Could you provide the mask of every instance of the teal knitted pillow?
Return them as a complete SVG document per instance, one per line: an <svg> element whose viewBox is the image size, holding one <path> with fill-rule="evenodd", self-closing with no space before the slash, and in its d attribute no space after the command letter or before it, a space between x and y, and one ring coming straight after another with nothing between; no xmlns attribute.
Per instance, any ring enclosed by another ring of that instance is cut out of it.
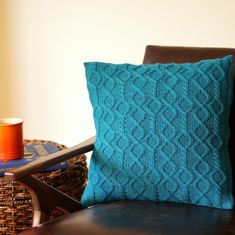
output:
<svg viewBox="0 0 235 235"><path fill-rule="evenodd" d="M196 63L141 65L100 63L96 62L85 63L88 90L94 113L94 119L97 135L91 160L89 172L88 183L83 194L81 202L84 207L105 202L119 200L132 200L165 201L194 204L218 208L229 209L233 207L231 172L228 150L229 127L228 122L232 97L232 70L233 56L228 56L221 59L205 60Z"/></svg>

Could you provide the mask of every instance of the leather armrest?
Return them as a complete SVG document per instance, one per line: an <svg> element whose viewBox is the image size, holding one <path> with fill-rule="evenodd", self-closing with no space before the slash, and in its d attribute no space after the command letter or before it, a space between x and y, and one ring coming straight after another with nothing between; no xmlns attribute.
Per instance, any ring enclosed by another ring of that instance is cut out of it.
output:
<svg viewBox="0 0 235 235"><path fill-rule="evenodd" d="M32 174L37 173L42 170L49 167L64 161L69 160L69 159L88 152L93 150L93 145L95 141L95 135L79 144L67 149L62 150L53 154L52 154L45 158L41 158L23 166L13 170L11 170L5 173L5 178L9 179L10 180L19 180L23 178Z"/></svg>

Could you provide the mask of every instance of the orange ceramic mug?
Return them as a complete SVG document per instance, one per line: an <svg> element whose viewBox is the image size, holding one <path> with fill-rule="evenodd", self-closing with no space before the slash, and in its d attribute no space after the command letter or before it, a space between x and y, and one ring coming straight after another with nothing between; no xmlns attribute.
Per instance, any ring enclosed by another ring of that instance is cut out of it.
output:
<svg viewBox="0 0 235 235"><path fill-rule="evenodd" d="M20 158L23 156L23 152L24 148L23 143L23 120L19 118L3 118L5 119L0 119L0 160L12 160Z"/></svg>

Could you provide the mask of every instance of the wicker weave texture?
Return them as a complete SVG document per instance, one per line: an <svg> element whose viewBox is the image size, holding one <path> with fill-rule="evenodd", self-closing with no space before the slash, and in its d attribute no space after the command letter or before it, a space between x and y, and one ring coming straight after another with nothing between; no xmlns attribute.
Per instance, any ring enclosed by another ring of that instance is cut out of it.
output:
<svg viewBox="0 0 235 235"><path fill-rule="evenodd" d="M18 183L14 181L6 181L2 176L0 179L0 235L8 235L17 234L22 231L32 226L33 208L31 195L25 187ZM69 166L65 169L62 169L53 171L35 174L34 176L43 181L49 184L73 198L80 201L81 195L83 191L86 184L87 178L87 169L86 156L82 155L72 159L67 162ZM39 140L25 140L23 144L28 145L46 143L53 143L61 150L66 148L66 146L51 141ZM61 212L55 211L52 216L53 218L61 215Z"/></svg>

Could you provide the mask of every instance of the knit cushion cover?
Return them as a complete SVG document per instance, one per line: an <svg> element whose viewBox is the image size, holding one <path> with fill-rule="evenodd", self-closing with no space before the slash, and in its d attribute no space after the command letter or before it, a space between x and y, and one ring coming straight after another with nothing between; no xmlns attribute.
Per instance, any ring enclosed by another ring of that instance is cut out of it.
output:
<svg viewBox="0 0 235 235"><path fill-rule="evenodd" d="M174 64L156 64L148 65L116 64L93 62L85 63L88 90L93 110L96 133L96 139L89 169L88 183L82 196L81 202L84 208L99 203L120 200L168 201L179 203L186 203L218 208L229 209L233 207L231 172L228 149L229 127L228 123L232 98L232 72L233 56L227 56L219 59L203 60L196 63Z"/></svg>

